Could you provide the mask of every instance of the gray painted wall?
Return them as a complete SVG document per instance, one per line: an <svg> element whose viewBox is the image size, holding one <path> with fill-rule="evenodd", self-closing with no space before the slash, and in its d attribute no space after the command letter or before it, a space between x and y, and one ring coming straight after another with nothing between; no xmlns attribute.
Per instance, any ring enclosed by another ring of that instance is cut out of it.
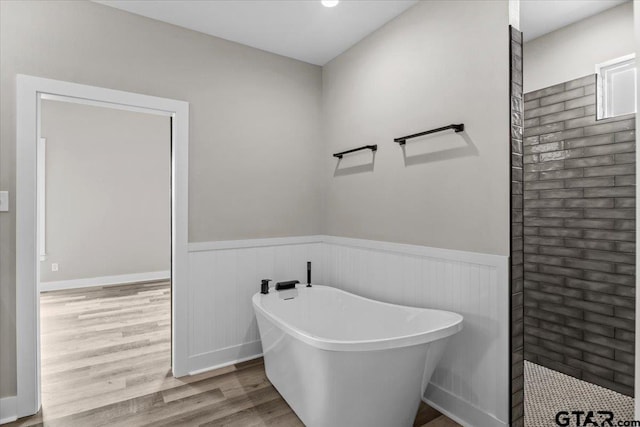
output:
<svg viewBox="0 0 640 427"><path fill-rule="evenodd" d="M508 3L499 1L456 1L452 2L421 2L326 65L323 70L325 157L324 177L325 187L325 232L330 235L381 240L504 255L509 252L509 62ZM405 151L392 138L464 121L465 133L441 133L407 143ZM374 163L370 152L349 156L339 163L330 154L366 144L379 144Z"/></svg>
<svg viewBox="0 0 640 427"><path fill-rule="evenodd" d="M46 140L46 260L41 262L41 281L46 282L170 270L170 184L171 174L170 117L55 101L42 101L41 134ZM51 263L59 263L59 271L52 272Z"/></svg>
<svg viewBox="0 0 640 427"><path fill-rule="evenodd" d="M524 93L533 91L581 77L595 72L595 65L618 57L630 54L635 51L633 40L633 2L628 2L530 41L524 44L525 71L524 78Z"/></svg>
<svg viewBox="0 0 640 427"><path fill-rule="evenodd" d="M0 7L0 125L0 187L15 191L15 74L21 73L190 101L189 241L201 241L303 235L322 233L506 255L509 251L509 71L508 2L498 1L421 2L331 62L324 69L89 2L1 2ZM15 212L0 215L0 396L15 395ZM464 122L468 130L462 134L442 134L407 145L405 154L392 138L454 122ZM372 174L365 154L346 157L338 171L331 152L377 142L380 146Z"/></svg>
<svg viewBox="0 0 640 427"><path fill-rule="evenodd" d="M315 66L135 15L91 2L79 1L0 1L0 188L10 191L11 205L15 206L15 82L18 73L93 85L182 100L190 102L189 241L199 241L318 234L320 230L319 172L321 93L321 69ZM0 213L0 397L15 395L15 209L8 213Z"/></svg>
<svg viewBox="0 0 640 427"><path fill-rule="evenodd" d="M535 363L629 395L633 395L635 306L635 221L636 211L635 116L631 115L599 121L595 119L595 74L525 94L524 187L525 335L525 358Z"/></svg>

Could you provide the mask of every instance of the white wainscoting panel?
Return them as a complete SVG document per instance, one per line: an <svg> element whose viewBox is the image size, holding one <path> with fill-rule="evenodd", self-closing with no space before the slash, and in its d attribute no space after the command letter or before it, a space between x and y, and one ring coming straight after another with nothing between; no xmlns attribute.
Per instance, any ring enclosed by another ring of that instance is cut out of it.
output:
<svg viewBox="0 0 640 427"><path fill-rule="evenodd" d="M287 280L296 279L303 283L306 279L306 261L313 261L313 283L337 287L359 295L387 302L455 311L465 317L463 330L452 339L428 387L425 400L462 424L477 427L507 426L509 397L508 322L509 316L508 257L409 245L327 236L306 236L286 238L196 243L190 244L189 339L189 372L197 372L260 356L262 350L250 296L259 290L261 279Z"/></svg>
<svg viewBox="0 0 640 427"><path fill-rule="evenodd" d="M509 349L508 328L509 310L508 257L355 239L327 237L323 245L324 255L323 261L325 284L338 287L353 293L374 299L393 303L454 311L464 316L463 330L452 338L426 392L425 400L457 419L461 424L480 427L507 426L509 385L508 354Z"/></svg>
<svg viewBox="0 0 640 427"><path fill-rule="evenodd" d="M261 348L256 320L250 298L260 290L261 279L271 279L275 281L294 280L306 283L306 262L311 260L314 274L321 273L322 246L317 236L202 243L190 244L189 347L190 373L226 365L261 355Z"/></svg>

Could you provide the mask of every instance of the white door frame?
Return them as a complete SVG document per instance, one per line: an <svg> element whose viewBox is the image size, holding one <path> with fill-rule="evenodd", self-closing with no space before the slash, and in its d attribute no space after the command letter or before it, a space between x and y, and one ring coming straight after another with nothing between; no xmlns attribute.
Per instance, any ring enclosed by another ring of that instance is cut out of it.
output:
<svg viewBox="0 0 640 427"><path fill-rule="evenodd" d="M22 417L37 413L40 408L40 347L39 324L39 264L37 205L37 143L39 135L39 96L44 94L75 98L84 103L98 102L111 104L115 107L129 109L142 109L148 112L169 115L172 119L171 178L172 185L171 224L172 335L172 372L174 376L188 375L188 154L189 106L187 102L25 75L17 75L17 94L16 233L16 308L17 380L17 416Z"/></svg>

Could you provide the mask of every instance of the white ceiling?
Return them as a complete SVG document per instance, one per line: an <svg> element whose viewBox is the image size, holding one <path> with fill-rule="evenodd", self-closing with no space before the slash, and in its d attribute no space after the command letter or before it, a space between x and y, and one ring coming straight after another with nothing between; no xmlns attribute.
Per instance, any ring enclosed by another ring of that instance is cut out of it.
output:
<svg viewBox="0 0 640 427"><path fill-rule="evenodd" d="M520 5L520 28L523 33L525 42L536 38L553 31L601 12L615 6L630 0L521 0Z"/></svg>
<svg viewBox="0 0 640 427"><path fill-rule="evenodd" d="M320 0L93 0L99 3L151 18L314 64L323 65L419 1L417 0L343 0L334 8L327 8L321 5ZM520 0L521 26L526 42L630 0Z"/></svg>
<svg viewBox="0 0 640 427"><path fill-rule="evenodd" d="M413 5L418 0L342 0L336 7L328 8L321 5L320 0L219 0L215 1L185 0L94 0L102 4L197 31L317 65L323 65Z"/></svg>

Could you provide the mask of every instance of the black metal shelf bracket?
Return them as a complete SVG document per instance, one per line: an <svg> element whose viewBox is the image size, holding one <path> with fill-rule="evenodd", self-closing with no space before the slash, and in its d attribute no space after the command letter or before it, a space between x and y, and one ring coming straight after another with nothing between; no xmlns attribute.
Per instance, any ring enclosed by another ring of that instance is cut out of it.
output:
<svg viewBox="0 0 640 427"><path fill-rule="evenodd" d="M339 159L342 159L343 155L363 150L368 149L369 149L373 152L377 151L377 145L367 145L365 146L364 146L345 151L333 154L333 157L335 157Z"/></svg>
<svg viewBox="0 0 640 427"><path fill-rule="evenodd" d="M464 124L453 124L446 126L426 131L394 139L394 141L400 145L405 145L407 140L410 139L426 135L443 131L451 129L454 129L456 133L464 131Z"/></svg>

